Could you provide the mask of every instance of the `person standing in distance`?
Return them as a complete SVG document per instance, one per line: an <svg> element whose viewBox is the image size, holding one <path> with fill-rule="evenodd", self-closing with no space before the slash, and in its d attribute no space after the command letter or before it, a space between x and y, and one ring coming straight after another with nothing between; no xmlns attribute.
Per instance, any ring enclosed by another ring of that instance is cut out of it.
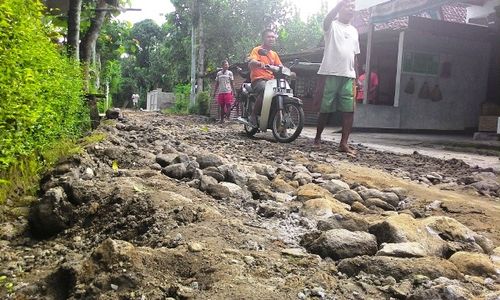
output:
<svg viewBox="0 0 500 300"><path fill-rule="evenodd" d="M229 121L230 117L230 109L233 102L234 96L234 78L233 74L229 69L229 64L227 60L222 61L222 70L217 73L215 86L214 97L217 92L217 101L220 107L220 123L224 123L224 119L226 116Z"/></svg>
<svg viewBox="0 0 500 300"><path fill-rule="evenodd" d="M356 55L360 53L358 33L355 27L350 24L354 16L355 7L354 0L341 0L328 14L325 18L323 25L325 42L325 48L322 62L318 74L324 77L324 88L320 99L321 103L320 112L317 128L317 133L314 142L315 145L320 145L321 141L321 135L328 121L330 114L336 111L342 112L342 136L340 144L339 151L344 152L351 156L355 156L356 152L348 146L348 139L352 130L353 122L356 72Z"/></svg>

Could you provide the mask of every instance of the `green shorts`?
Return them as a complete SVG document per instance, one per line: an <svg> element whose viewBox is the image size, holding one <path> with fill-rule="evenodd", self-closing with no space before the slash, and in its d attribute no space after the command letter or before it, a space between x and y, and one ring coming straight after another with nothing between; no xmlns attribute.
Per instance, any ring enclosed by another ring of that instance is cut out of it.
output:
<svg viewBox="0 0 500 300"><path fill-rule="evenodd" d="M336 76L326 76L325 83L321 105L320 112L323 113L331 113L336 111L343 112L354 112L354 98L355 90L354 79L352 78Z"/></svg>

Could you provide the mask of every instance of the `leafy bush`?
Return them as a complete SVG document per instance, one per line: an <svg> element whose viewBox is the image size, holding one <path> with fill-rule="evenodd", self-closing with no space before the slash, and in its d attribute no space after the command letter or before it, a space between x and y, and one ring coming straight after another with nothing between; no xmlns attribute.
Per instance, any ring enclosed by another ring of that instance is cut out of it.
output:
<svg viewBox="0 0 500 300"><path fill-rule="evenodd" d="M39 169L45 164L44 155L60 141L78 137L89 125L89 115L82 96L81 70L77 62L68 60L50 40L47 29L41 22L43 6L38 0L29 1L21 0L2 0L0 6L0 75L0 203L7 194L6 190L13 189L10 174L23 174L23 166L28 165L30 170Z"/></svg>
<svg viewBox="0 0 500 300"><path fill-rule="evenodd" d="M196 98L195 113L206 116L210 115L211 97L209 92L207 90L196 95Z"/></svg>
<svg viewBox="0 0 500 300"><path fill-rule="evenodd" d="M172 109L171 110L172 113L182 114L186 114L189 112L190 98L191 85L189 84L178 84L174 89L175 99L175 103Z"/></svg>

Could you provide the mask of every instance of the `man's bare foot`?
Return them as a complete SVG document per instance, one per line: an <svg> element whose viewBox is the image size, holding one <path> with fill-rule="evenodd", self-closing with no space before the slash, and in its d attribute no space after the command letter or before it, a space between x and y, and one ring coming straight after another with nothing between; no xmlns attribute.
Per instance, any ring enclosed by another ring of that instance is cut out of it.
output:
<svg viewBox="0 0 500 300"><path fill-rule="evenodd" d="M321 139L319 139L315 138L313 143L313 147L316 148L320 148L321 146Z"/></svg>
<svg viewBox="0 0 500 300"><path fill-rule="evenodd" d="M356 157L357 152L349 147L348 145L342 145L342 143L339 147L339 152L345 153L349 156L354 157Z"/></svg>

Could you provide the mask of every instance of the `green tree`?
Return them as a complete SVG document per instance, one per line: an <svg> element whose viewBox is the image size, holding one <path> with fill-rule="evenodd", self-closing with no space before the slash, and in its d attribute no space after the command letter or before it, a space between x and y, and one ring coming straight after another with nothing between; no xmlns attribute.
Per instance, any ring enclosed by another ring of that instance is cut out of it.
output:
<svg viewBox="0 0 500 300"><path fill-rule="evenodd" d="M78 65L61 54L60 49L49 39L48 29L41 21L43 7L39 1L5 0L0 3L0 68L4 71L0 72L0 133L0 203L5 195L4 190L17 190L6 178L14 179L32 173L26 173L28 167L35 172L44 164L45 155L50 148L64 140L78 137L89 125L89 116L82 98L82 88L81 71ZM11 170L18 170L20 174L15 173Z"/></svg>
<svg viewBox="0 0 500 300"><path fill-rule="evenodd" d="M323 36L322 25L323 20L327 12L320 12L309 17L306 22L302 21L298 12L295 12L294 16L286 21L280 28L278 32L278 48L280 52L287 53L291 53L303 51L309 48L318 46Z"/></svg>

